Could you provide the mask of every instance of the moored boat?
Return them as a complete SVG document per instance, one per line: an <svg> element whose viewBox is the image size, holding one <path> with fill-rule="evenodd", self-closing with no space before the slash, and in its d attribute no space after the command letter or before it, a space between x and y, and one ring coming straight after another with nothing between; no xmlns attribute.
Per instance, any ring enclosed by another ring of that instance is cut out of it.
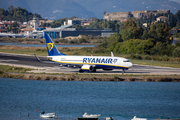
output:
<svg viewBox="0 0 180 120"><path fill-rule="evenodd" d="M130 120L148 120L145 118L137 118L135 115L133 119Z"/></svg>
<svg viewBox="0 0 180 120"><path fill-rule="evenodd" d="M101 116L101 114L96 114L98 115L94 114L95 115L91 114L89 115L86 113L84 113L83 118L97 118Z"/></svg>
<svg viewBox="0 0 180 120"><path fill-rule="evenodd" d="M54 113L48 113L42 112L40 115L40 117L45 118L57 118L57 115Z"/></svg>

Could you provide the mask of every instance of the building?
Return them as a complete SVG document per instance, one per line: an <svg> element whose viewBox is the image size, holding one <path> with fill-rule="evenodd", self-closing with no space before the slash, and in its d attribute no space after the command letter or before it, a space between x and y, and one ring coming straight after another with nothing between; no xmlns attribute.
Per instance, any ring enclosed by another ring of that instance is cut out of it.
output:
<svg viewBox="0 0 180 120"><path fill-rule="evenodd" d="M44 35L45 33L50 35L50 37L54 39L59 38L63 38L71 36L72 37L76 37L80 35L95 36L110 37L110 34L116 33L115 32L111 30L113 29L92 29L76 28L72 28L73 25L66 25L56 28L50 28L42 31L44 31Z"/></svg>
<svg viewBox="0 0 180 120"><path fill-rule="evenodd" d="M33 17L34 26L34 30L37 30L38 26L39 19L35 17Z"/></svg>
<svg viewBox="0 0 180 120"><path fill-rule="evenodd" d="M156 16L157 14L161 14L164 13L169 14L170 12L170 10L163 10L159 9L161 10L146 10L142 11L144 10L140 11L125 12L110 13L108 13L104 14L104 18L102 19L111 20L121 20L119 21L125 20L131 17L137 18L138 19L144 16L147 16L148 17L152 14Z"/></svg>
<svg viewBox="0 0 180 120"><path fill-rule="evenodd" d="M66 22L64 22L64 25L70 25L81 24L81 21L79 20L69 20Z"/></svg>
<svg viewBox="0 0 180 120"><path fill-rule="evenodd" d="M167 22L168 21L168 17L163 16L159 16L161 17L156 18L156 22L157 21Z"/></svg>

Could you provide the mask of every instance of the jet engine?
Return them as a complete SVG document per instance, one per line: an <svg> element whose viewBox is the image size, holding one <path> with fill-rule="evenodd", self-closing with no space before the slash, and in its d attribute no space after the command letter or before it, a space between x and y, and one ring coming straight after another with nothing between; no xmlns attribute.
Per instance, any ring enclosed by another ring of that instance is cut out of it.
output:
<svg viewBox="0 0 180 120"><path fill-rule="evenodd" d="M90 65L86 65L86 64L82 66L80 70L80 72L86 71L95 72L96 72L96 70L95 66Z"/></svg>

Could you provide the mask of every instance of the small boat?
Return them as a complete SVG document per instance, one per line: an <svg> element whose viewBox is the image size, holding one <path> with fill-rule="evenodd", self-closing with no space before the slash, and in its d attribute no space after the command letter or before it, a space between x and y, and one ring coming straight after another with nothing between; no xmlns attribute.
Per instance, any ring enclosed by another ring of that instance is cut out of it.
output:
<svg viewBox="0 0 180 120"><path fill-rule="evenodd" d="M93 115L92 114L88 115L87 113L84 113L83 118L97 118L101 116L101 114Z"/></svg>
<svg viewBox="0 0 180 120"><path fill-rule="evenodd" d="M133 119L130 120L148 120L145 118L137 118L135 115Z"/></svg>
<svg viewBox="0 0 180 120"><path fill-rule="evenodd" d="M57 118L57 115L54 113L48 113L42 112L40 115L40 117L45 118Z"/></svg>

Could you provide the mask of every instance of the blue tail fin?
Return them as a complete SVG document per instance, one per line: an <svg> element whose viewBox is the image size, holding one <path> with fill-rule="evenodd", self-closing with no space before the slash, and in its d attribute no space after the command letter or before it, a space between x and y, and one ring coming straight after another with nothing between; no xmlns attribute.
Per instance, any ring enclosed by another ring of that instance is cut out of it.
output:
<svg viewBox="0 0 180 120"><path fill-rule="evenodd" d="M54 56L61 55L66 55L64 54L59 52L55 45L48 34L45 33L46 45L49 57L50 56Z"/></svg>

